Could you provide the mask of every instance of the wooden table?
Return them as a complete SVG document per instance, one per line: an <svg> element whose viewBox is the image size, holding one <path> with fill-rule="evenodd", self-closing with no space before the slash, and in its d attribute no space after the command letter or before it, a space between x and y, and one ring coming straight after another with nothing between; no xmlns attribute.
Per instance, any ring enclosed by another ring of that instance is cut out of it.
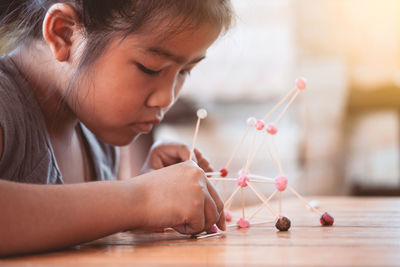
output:
<svg viewBox="0 0 400 267"><path fill-rule="evenodd" d="M194 239L172 232L143 234L126 232L117 234L83 245L57 252L4 259L0 260L0 265L4 266L18 264L34 265L53 264L82 266L93 265L116 265L120 264L153 265L188 266L223 265L297 265L368 266L372 265L379 266L400 266L400 198L361 198L339 197L320 197L319 199L323 208L328 210L335 218L335 223L333 227L321 227L318 216L304 208L300 202L292 198L284 202L284 213L292 220L292 228L287 232L278 232L273 225L254 226L249 229L237 229L233 227L229 228L224 236L202 239ZM234 213L236 220L240 215L240 210Z"/></svg>

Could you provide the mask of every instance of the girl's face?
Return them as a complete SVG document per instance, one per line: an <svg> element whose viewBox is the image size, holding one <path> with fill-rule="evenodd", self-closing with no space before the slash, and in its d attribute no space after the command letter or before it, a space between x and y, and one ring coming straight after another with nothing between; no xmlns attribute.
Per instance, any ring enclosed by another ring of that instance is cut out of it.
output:
<svg viewBox="0 0 400 267"><path fill-rule="evenodd" d="M159 42L159 37L165 29L157 30L148 35L133 34L125 39L114 40L90 70L91 75L80 83L79 88L68 97L67 102L80 120L96 135L105 142L116 145L124 145L129 143L141 133L149 132L152 128L162 120L166 112L176 100L185 80L191 71L205 56L207 48L217 39L220 30L210 25L204 25L197 29L181 32Z"/></svg>

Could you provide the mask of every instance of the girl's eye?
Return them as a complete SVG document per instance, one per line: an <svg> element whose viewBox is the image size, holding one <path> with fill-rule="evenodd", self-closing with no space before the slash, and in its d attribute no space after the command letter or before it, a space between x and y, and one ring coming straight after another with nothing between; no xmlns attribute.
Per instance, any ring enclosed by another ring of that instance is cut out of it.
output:
<svg viewBox="0 0 400 267"><path fill-rule="evenodd" d="M162 71L160 70L153 70L148 68L141 64L137 63L138 68L143 72L149 75L154 75L154 76L160 73Z"/></svg>

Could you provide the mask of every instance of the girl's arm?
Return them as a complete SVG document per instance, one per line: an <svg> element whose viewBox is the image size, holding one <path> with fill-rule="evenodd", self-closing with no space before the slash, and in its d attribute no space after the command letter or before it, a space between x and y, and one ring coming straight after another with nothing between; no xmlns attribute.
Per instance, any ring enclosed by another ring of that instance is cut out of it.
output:
<svg viewBox="0 0 400 267"><path fill-rule="evenodd" d="M43 185L23 184L0 180L0 256L33 252L62 248L96 239L123 230L135 228L138 221L137 217L131 215L143 213L137 208L141 206L134 203L140 203L141 193L140 186L132 186L120 181L96 182L68 185Z"/></svg>
<svg viewBox="0 0 400 267"><path fill-rule="evenodd" d="M60 248L88 241L129 228L135 227L135 218L131 218L127 212L128 209L131 214L136 212L134 202L139 202L141 191L136 187L130 185L129 189L121 182L114 181L106 182L95 182L88 184L62 185L42 185L22 184L0 180L0 256ZM2 128L0 126L0 156L3 150Z"/></svg>
<svg viewBox="0 0 400 267"><path fill-rule="evenodd" d="M137 228L152 229L171 227L184 234L195 234L210 229L215 222L220 229L225 230L225 219L222 200L212 185L205 176L203 171L192 160L160 169L134 178L121 181L105 181L66 185L43 185L25 184L6 181L0 179L0 256L19 254L59 249L93 240L114 233L124 230ZM2 151L2 136L0 136L0 155Z"/></svg>
<svg viewBox="0 0 400 267"><path fill-rule="evenodd" d="M106 181L67 185L43 185L23 184L0 180L0 256L45 251L63 248L89 241L123 230L138 228L147 229L157 229L171 227L183 234L194 234L210 230L215 223L220 229L225 230L225 219L222 200L205 176L203 171L194 162L188 161L145 174L134 178L121 181Z"/></svg>

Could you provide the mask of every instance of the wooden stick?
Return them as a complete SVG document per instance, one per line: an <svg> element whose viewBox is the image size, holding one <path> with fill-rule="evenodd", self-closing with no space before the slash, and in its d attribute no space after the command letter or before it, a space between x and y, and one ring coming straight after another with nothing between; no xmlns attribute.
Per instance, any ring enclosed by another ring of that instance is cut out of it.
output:
<svg viewBox="0 0 400 267"><path fill-rule="evenodd" d="M208 180L213 181L237 181L237 178L208 178Z"/></svg>
<svg viewBox="0 0 400 267"><path fill-rule="evenodd" d="M260 212L263 206L262 204L249 218L249 220L250 220ZM269 197L266 201L268 203L275 195L278 191L276 189Z"/></svg>
<svg viewBox="0 0 400 267"><path fill-rule="evenodd" d="M275 152L277 165L278 165L278 170L280 175L283 175L283 171L280 159L278 150L273 136L271 136L272 143L274 152Z"/></svg>
<svg viewBox="0 0 400 267"><path fill-rule="evenodd" d="M266 141L267 137L268 134L266 132L265 134L261 144L257 147L256 151L254 152L248 165L248 167L249 169L251 165L259 151L260 151L261 147L263 147Z"/></svg>
<svg viewBox="0 0 400 267"><path fill-rule="evenodd" d="M278 195L279 197L279 215L283 214L282 213L282 193L280 190Z"/></svg>
<svg viewBox="0 0 400 267"><path fill-rule="evenodd" d="M249 221L261 211L264 206L265 205L260 205L256 211L251 214L251 215L248 219Z"/></svg>
<svg viewBox="0 0 400 267"><path fill-rule="evenodd" d="M274 181L260 180L256 180L252 179L251 182L254 183L269 184L276 184L276 182Z"/></svg>
<svg viewBox="0 0 400 267"><path fill-rule="evenodd" d="M252 186L250 182L247 182L247 184L257 196L267 207L271 212L274 216L278 217L278 216L277 212L273 209L259 192Z"/></svg>
<svg viewBox="0 0 400 267"><path fill-rule="evenodd" d="M258 222L250 223L251 226L259 225L271 223L275 223L275 220L268 220L266 221L262 221Z"/></svg>
<svg viewBox="0 0 400 267"><path fill-rule="evenodd" d="M245 219L245 206L244 195L244 191L242 186L241 191L241 197L242 213L242 218Z"/></svg>
<svg viewBox="0 0 400 267"><path fill-rule="evenodd" d="M287 186L288 189L294 194L302 201L303 201L306 206L310 207L310 209L321 216L322 216L322 213L314 207L311 205L310 205L308 201L307 201L297 192L290 186Z"/></svg>
<svg viewBox="0 0 400 267"><path fill-rule="evenodd" d="M294 89L290 90L288 94L279 102L275 105L269 113L267 113L263 119L265 122L271 114L278 108L298 89L296 88L292 88Z"/></svg>
<svg viewBox="0 0 400 267"><path fill-rule="evenodd" d="M230 202L232 201L234 197L237 193L241 187L239 186L237 186L237 187L233 193L231 195L227 201L226 202L225 201L224 208L227 208L229 204L229 202Z"/></svg>
<svg viewBox="0 0 400 267"><path fill-rule="evenodd" d="M251 127L252 126L248 126L245 132L240 141L237 145L232 155L231 154L231 158L228 161L225 166L226 169L230 169L229 168L232 162L236 156L246 137Z"/></svg>
<svg viewBox="0 0 400 267"><path fill-rule="evenodd" d="M267 202L268 202L275 196L278 191L279 190L274 190L274 191L266 201Z"/></svg>
<svg viewBox="0 0 400 267"><path fill-rule="evenodd" d="M249 178L258 179L264 180L271 181L275 182L274 178L266 177L258 175L253 174L249 174L248 176Z"/></svg>
<svg viewBox="0 0 400 267"><path fill-rule="evenodd" d="M280 169L278 164L267 142L267 151L272 161L275 168L278 173L280 172Z"/></svg>
<svg viewBox="0 0 400 267"><path fill-rule="evenodd" d="M196 239L201 239L213 237L223 235L223 232L218 232L216 233L208 234L196 236Z"/></svg>
<svg viewBox="0 0 400 267"><path fill-rule="evenodd" d="M196 142L199 129L201 119L199 116L196 124L196 126L195 131L192 143L192 147L190 155L189 160L192 160L194 153L195 146Z"/></svg>
<svg viewBox="0 0 400 267"><path fill-rule="evenodd" d="M248 156L247 158L245 167L244 171L246 174L248 170L250 157L253 152L255 140L256 137L257 129L254 129L254 132L252 138L251 144L249 149Z"/></svg>
<svg viewBox="0 0 400 267"><path fill-rule="evenodd" d="M296 93L291 99L287 105L282 112L274 122L275 125L277 125L284 115L288 109L294 101L300 92L300 90L297 90Z"/></svg>

